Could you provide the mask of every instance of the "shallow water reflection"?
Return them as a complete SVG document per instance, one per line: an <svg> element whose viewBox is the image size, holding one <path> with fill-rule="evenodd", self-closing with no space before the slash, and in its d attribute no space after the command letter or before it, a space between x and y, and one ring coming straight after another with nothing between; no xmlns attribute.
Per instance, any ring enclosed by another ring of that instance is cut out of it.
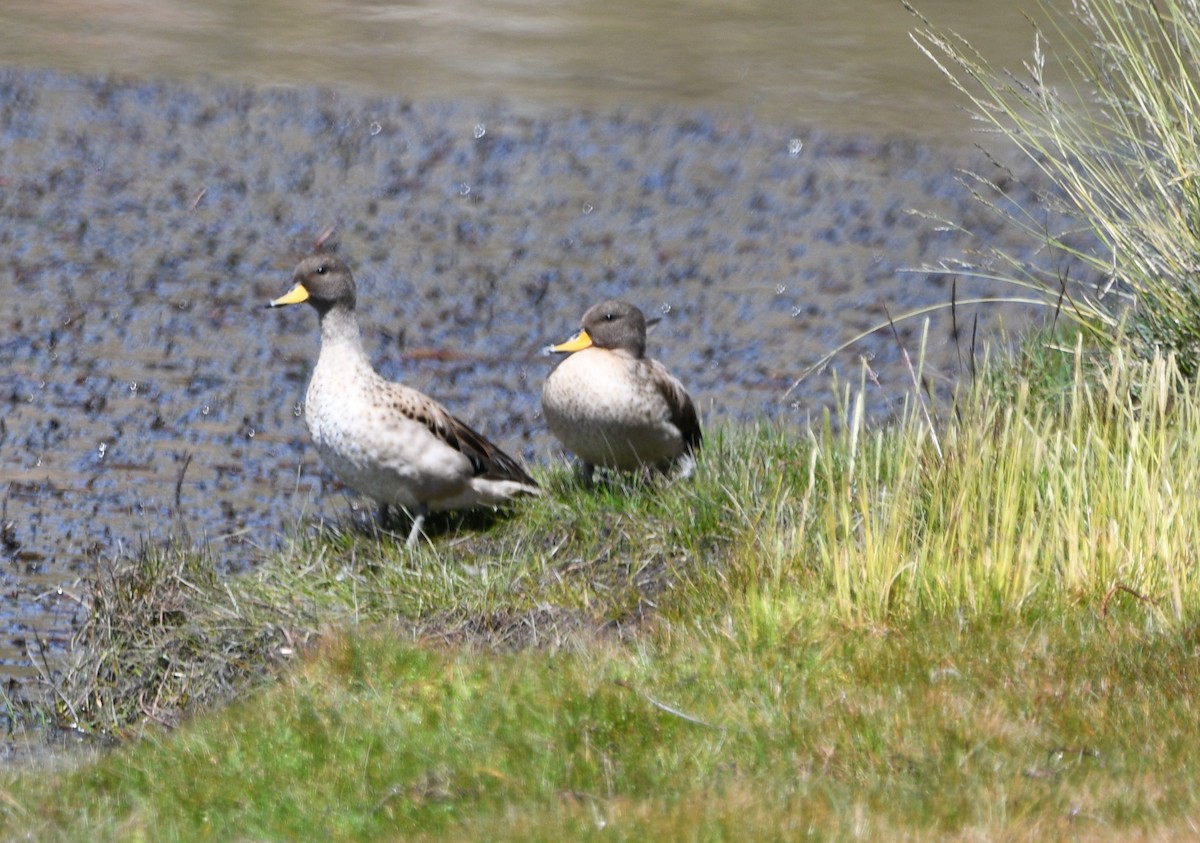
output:
<svg viewBox="0 0 1200 843"><path fill-rule="evenodd" d="M0 35L0 55L6 64L55 67L71 71L191 79L207 76L270 85L324 85L401 97L502 102L528 114L552 107L682 106L747 113L772 122L800 123L831 131L884 132L926 138L966 139L966 123L955 96L906 35L918 22L897 0L855 0L834 4L819 0L538 0L407 0L293 0L216 0L202 4L180 0L124 0L99 3L74 0L7 0ZM926 0L917 4L930 19L974 39L999 66L1016 67L1032 53L1032 29L1025 16L1039 7L1002 0Z"/></svg>

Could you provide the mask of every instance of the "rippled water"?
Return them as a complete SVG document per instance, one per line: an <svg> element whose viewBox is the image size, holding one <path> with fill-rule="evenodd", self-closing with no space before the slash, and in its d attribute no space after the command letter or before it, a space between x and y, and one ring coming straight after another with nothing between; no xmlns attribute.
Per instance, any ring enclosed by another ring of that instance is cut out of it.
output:
<svg viewBox="0 0 1200 843"><path fill-rule="evenodd" d="M267 313L261 306L288 286L291 266L331 224L360 280L367 344L384 372L428 391L533 465L560 458L538 417L537 394L549 365L535 350L571 332L586 305L615 294L666 314L650 345L695 392L708 424L765 417L802 420L825 400L812 386L780 400L798 372L844 339L894 313L949 299L948 278L904 271L967 246L913 209L976 222L981 212L955 183L954 166L972 161L963 119L945 86L904 35L913 22L895 2L656 3L124 2L81 3L8 0L0 33L0 245L4 250L0 386L0 676L28 680L56 658L82 611L80 578L144 542L182 533L209 546L221 565L242 568L302 519L343 514L351 502L316 463L295 410L316 351L316 319L305 307ZM1024 55L1029 27L1008 2L925 3L929 14L986 36L1000 63ZM881 378L879 410L907 387L894 342L878 337L863 347ZM942 324L934 329L930 368L952 373L960 352Z"/></svg>
<svg viewBox="0 0 1200 843"><path fill-rule="evenodd" d="M211 0L202 4L189 0L5 0L0 52L6 65L47 66L83 73L121 72L146 77L194 79L206 76L271 85L323 85L400 97L502 102L526 113L552 108L668 105L751 113L770 122L799 122L826 130L883 132L916 137L966 139L965 121L942 78L906 36L918 21L896 0L650 0L341 0ZM999 66L1015 67L1032 53L1032 28L1024 15L1037 12L1040 4L995 0L925 0L916 4L929 19L974 39Z"/></svg>

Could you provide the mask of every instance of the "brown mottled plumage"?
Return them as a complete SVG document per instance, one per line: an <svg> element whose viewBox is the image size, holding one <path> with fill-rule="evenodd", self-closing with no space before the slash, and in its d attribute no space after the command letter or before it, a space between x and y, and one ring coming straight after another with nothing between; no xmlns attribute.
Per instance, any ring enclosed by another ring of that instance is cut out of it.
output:
<svg viewBox="0 0 1200 843"><path fill-rule="evenodd" d="M694 466L694 454L703 443L700 422L694 404L682 384L658 361L645 356L647 322L641 310L626 301L610 300L590 308L583 316L580 332L568 341L549 347L547 351L571 353L547 378L542 393L542 405L549 428L562 443L582 460L585 477L589 478L595 465L626 471L649 465L665 471L676 468L686 476Z"/></svg>
<svg viewBox="0 0 1200 843"><path fill-rule="evenodd" d="M363 349L355 310L356 294L352 273L343 262L329 255L315 255L303 260L295 269L293 289L269 304L273 307L308 301L320 316L321 350L306 393L304 415L312 439L325 464L346 484L381 504L403 507L415 519L406 544L414 545L428 512L500 504L518 495L539 493L536 482L513 459L428 396L403 384L387 381L375 371Z"/></svg>

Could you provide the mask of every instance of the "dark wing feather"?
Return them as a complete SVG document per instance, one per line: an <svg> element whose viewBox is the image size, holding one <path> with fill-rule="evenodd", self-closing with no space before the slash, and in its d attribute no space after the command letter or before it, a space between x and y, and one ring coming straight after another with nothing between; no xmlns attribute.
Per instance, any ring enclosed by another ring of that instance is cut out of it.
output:
<svg viewBox="0 0 1200 843"><path fill-rule="evenodd" d="M475 476L488 479L516 481L536 488L537 484L514 459L443 407L430 400L417 416L430 430L470 460Z"/></svg>
<svg viewBox="0 0 1200 843"><path fill-rule="evenodd" d="M654 381L671 411L671 421L682 433L685 453L693 453L701 447L703 438L699 418L692 399L680 381L672 375L658 361L654 361L656 370Z"/></svg>

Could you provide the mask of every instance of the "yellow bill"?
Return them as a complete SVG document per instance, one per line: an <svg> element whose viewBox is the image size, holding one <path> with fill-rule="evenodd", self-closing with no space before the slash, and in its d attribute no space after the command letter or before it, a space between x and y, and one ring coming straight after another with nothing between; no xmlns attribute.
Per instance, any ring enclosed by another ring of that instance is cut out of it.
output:
<svg viewBox="0 0 1200 843"><path fill-rule="evenodd" d="M309 294L306 288L301 283L297 283L292 289L282 296L270 302L268 307L275 307L303 302L309 299Z"/></svg>
<svg viewBox="0 0 1200 843"><path fill-rule="evenodd" d="M559 353L574 352L591 347L593 344L591 337L585 330L582 330L571 338L564 342L556 345L549 346L547 350L551 352Z"/></svg>

